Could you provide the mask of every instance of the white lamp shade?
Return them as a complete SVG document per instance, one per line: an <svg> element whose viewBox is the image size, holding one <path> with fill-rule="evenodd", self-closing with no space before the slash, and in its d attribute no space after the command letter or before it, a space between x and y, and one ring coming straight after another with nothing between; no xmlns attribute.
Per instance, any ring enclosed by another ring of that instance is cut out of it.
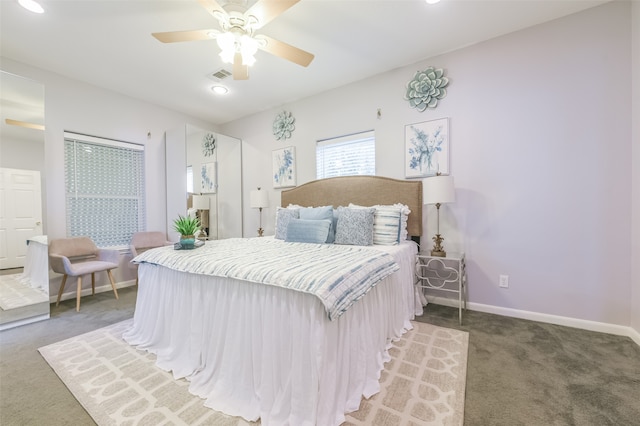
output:
<svg viewBox="0 0 640 426"><path fill-rule="evenodd" d="M267 191L261 190L252 190L250 193L250 204L251 208L264 208L269 206L269 199Z"/></svg>
<svg viewBox="0 0 640 426"><path fill-rule="evenodd" d="M453 177L449 175L436 175L438 176L429 177L423 180L423 200L424 204L434 204L438 203L442 204L455 202L455 191Z"/></svg>
<svg viewBox="0 0 640 426"><path fill-rule="evenodd" d="M198 195L193 195L192 198L192 207L197 210L209 210L210 206L209 202L209 198L208 196Z"/></svg>

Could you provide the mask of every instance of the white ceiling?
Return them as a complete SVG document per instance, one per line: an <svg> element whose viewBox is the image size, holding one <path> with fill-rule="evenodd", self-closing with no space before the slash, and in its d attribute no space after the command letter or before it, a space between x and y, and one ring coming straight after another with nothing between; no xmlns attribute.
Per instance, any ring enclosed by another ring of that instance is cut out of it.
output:
<svg viewBox="0 0 640 426"><path fill-rule="evenodd" d="M0 52L1 56L160 105L215 124L220 124L309 96L475 43L604 3L610 0L444 0L432 6L421 0L302 0L258 31L315 54L313 62L305 68L261 51L256 54L257 62L250 70L250 80L236 82L230 77L221 82L229 88L227 96L214 95L209 88L215 83L210 74L222 68L232 69L221 62L215 40L164 44L152 37L150 33L196 29L219 28L216 20L195 0L39 0L47 12L39 15L26 11L14 0L0 0Z"/></svg>

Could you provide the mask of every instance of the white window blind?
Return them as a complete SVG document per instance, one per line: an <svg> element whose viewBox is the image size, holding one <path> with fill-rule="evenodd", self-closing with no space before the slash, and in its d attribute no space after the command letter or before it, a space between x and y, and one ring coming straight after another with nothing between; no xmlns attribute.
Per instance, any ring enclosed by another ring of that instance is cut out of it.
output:
<svg viewBox="0 0 640 426"><path fill-rule="evenodd" d="M128 246L133 233L146 229L145 218L144 175L144 146L136 144L65 132L65 175L66 197L67 237L88 236L100 247L120 248Z"/></svg>
<svg viewBox="0 0 640 426"><path fill-rule="evenodd" d="M318 141L316 147L317 178L319 179L339 176L356 175L375 175L375 137L374 130L360 133Z"/></svg>

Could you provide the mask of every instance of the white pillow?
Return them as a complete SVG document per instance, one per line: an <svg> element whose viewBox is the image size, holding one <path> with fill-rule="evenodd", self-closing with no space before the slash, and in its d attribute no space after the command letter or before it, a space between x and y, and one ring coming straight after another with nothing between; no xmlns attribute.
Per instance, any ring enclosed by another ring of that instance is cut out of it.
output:
<svg viewBox="0 0 640 426"><path fill-rule="evenodd" d="M403 241L408 239L408 235L407 226L408 216L411 212L408 206L400 203L397 203L392 206L400 208L401 214L400 232L399 237L399 241Z"/></svg>
<svg viewBox="0 0 640 426"><path fill-rule="evenodd" d="M379 205L371 206L375 209L374 220L374 225L373 244L378 245L397 245L402 240L407 239L407 216L402 212L409 211L407 206L399 204L393 205ZM349 207L354 208L365 208L361 206L350 204Z"/></svg>

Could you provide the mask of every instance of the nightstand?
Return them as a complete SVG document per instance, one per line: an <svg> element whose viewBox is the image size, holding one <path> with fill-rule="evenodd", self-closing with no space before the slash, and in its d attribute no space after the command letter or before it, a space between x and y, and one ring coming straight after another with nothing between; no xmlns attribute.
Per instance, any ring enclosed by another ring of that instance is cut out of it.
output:
<svg viewBox="0 0 640 426"><path fill-rule="evenodd" d="M421 288L431 289L441 291L458 293L459 322L462 326L462 308L466 310L467 292L467 282L465 258L464 253L448 253L446 257L439 257L433 256L428 252L418 252L416 260L416 276L418 280L417 285Z"/></svg>

